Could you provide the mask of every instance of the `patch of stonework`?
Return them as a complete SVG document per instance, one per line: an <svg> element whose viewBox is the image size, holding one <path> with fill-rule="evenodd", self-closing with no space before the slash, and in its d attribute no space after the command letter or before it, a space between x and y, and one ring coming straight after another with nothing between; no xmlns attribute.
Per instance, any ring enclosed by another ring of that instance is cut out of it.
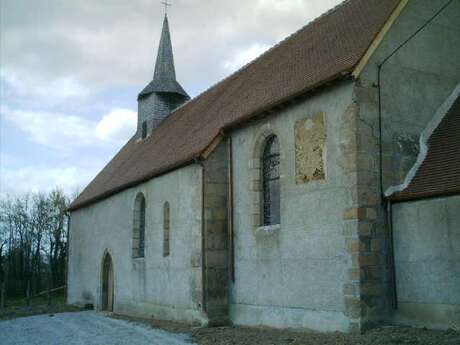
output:
<svg viewBox="0 0 460 345"><path fill-rule="evenodd" d="M296 183L301 184L326 179L325 159L326 151L327 128L326 123L326 113L319 113L317 115L303 119L297 121L295 127L295 147L296 169Z"/></svg>

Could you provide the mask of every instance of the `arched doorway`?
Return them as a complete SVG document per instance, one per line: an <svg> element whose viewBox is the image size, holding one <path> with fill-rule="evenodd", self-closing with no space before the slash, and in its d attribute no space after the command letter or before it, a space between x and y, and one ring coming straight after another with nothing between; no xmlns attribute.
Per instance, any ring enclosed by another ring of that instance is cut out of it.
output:
<svg viewBox="0 0 460 345"><path fill-rule="evenodd" d="M102 276L102 310L111 312L113 311L114 293L114 280L112 259L109 253L106 253L103 261Z"/></svg>

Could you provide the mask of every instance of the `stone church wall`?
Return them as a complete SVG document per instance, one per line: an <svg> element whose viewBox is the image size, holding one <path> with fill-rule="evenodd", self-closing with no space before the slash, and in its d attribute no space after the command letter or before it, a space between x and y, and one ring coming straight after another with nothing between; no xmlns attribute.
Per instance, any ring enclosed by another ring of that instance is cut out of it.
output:
<svg viewBox="0 0 460 345"><path fill-rule="evenodd" d="M104 253L108 251L112 255L114 274L114 309L116 313L190 322L202 321L202 276L201 261L196 259L201 257L201 217L202 179L200 166L192 165L152 180L144 184L117 194L93 205L72 213L71 218L68 302L80 304L93 303L98 310L101 306L101 267ZM132 238L134 201L139 191L145 195L146 204L145 258L132 258ZM170 203L170 255L163 258L163 206L166 201Z"/></svg>
<svg viewBox="0 0 460 345"><path fill-rule="evenodd" d="M459 329L460 323L460 196L449 197L400 203L393 205L393 219L396 271L396 281L398 301L398 308L393 318L398 322L423 327L448 328Z"/></svg>
<svg viewBox="0 0 460 345"><path fill-rule="evenodd" d="M460 13L460 2L454 1L450 6L399 50L395 51L402 43L424 25L447 1L410 0L364 69L357 82L354 93L355 107L349 111L355 127L354 149L347 153L346 158L355 161L356 184L354 193L354 209L350 210L350 234L358 250L354 264L354 275L349 277L351 310L357 317L356 322L358 327L363 328L391 320L395 298L391 270L391 244L386 219L385 207L379 203L381 192L380 184L379 143L379 106L378 65L395 52L382 68L380 84L381 98L383 146L383 193L390 186L401 183L418 156L420 135L439 107L452 92L460 80L460 24L458 20Z"/></svg>
<svg viewBox="0 0 460 345"><path fill-rule="evenodd" d="M229 150L228 141L224 140L215 149L203 164L204 168L204 236L203 240L204 246L204 258L205 310L210 325L218 325L227 324L229 320L228 292L229 280L229 248L228 244L229 236L228 228L229 214Z"/></svg>
<svg viewBox="0 0 460 345"><path fill-rule="evenodd" d="M460 23L458 19L460 15L460 2L454 1L449 7L390 58L381 69L381 97L383 121L384 161L384 184L385 188L402 182L418 156L420 135L436 112L460 81ZM364 70L357 84L356 99L360 103L362 116L372 129L374 136L378 135L377 130L378 94L377 81L378 65L412 34L426 23L447 1L441 0L411 0L407 5L386 36Z"/></svg>
<svg viewBox="0 0 460 345"><path fill-rule="evenodd" d="M351 133L346 123L347 110L352 103L353 83L344 82L319 92L271 117L234 132L232 136L233 152L235 281L230 286L230 315L233 322L240 325L260 325L276 327L307 328L325 331L348 331L350 326L345 297L352 260L345 234L348 228L342 214L352 206L352 194L349 188L355 176L348 174L347 169L355 165L353 161L345 162L342 157ZM260 231L260 171L261 155L266 138L273 134L277 135L280 143L281 195L281 228L272 232Z"/></svg>

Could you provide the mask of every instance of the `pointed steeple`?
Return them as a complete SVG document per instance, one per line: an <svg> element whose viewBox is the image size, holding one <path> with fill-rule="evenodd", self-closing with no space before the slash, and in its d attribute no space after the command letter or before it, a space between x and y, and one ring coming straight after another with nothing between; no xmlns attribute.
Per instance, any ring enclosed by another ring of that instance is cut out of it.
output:
<svg viewBox="0 0 460 345"><path fill-rule="evenodd" d="M166 14L163 23L162 33L158 50L153 79L139 95L139 98L146 96L154 92L163 92L176 93L189 98L189 96L178 82L177 83L176 77L173 53L168 19Z"/></svg>
<svg viewBox="0 0 460 345"><path fill-rule="evenodd" d="M154 75L153 80L176 80L176 76L175 71L173 54L168 20L167 15L165 15L163 23L162 33L158 50L157 58L156 62Z"/></svg>
<svg viewBox="0 0 460 345"><path fill-rule="evenodd" d="M191 98L176 80L175 66L168 20L167 15L165 14L161 36L158 50L153 79L141 92L138 97L138 137L142 138L148 135L175 109Z"/></svg>

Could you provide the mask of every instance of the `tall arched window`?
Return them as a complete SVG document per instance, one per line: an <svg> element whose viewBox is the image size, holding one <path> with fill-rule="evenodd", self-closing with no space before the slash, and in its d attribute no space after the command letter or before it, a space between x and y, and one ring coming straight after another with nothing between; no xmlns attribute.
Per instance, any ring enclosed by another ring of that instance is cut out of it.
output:
<svg viewBox="0 0 460 345"><path fill-rule="evenodd" d="M170 255L170 206L168 202L165 202L163 209L163 228L164 232L163 245L163 257L166 257Z"/></svg>
<svg viewBox="0 0 460 345"><path fill-rule="evenodd" d="M145 209L146 207L144 195L140 192L135 199L134 216L133 234L132 249L134 258L139 258L144 257L145 251Z"/></svg>
<svg viewBox="0 0 460 345"><path fill-rule="evenodd" d="M262 211L263 215L263 226L280 224L280 150L278 138L273 135L266 140L262 158L262 187L263 209Z"/></svg>

